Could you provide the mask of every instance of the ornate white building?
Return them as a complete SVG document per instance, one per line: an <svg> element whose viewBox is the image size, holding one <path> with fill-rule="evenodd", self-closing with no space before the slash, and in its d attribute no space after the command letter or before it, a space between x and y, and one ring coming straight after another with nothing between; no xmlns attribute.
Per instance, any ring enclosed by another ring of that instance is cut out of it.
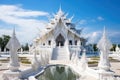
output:
<svg viewBox="0 0 120 80"><path fill-rule="evenodd" d="M64 13L61 9L61 7L58 12L57 12L46 26L46 30L41 32L42 35L38 36L34 41L34 46L37 46L36 51L37 49L37 53L49 53L50 55L50 59L53 60L70 60L73 53L80 53L81 49L81 47L85 45L86 41L86 39L85 39L81 37L80 37L82 29L78 30L75 28L76 26L75 24L71 22L73 17L72 17L68 19L67 18L67 14Z"/></svg>

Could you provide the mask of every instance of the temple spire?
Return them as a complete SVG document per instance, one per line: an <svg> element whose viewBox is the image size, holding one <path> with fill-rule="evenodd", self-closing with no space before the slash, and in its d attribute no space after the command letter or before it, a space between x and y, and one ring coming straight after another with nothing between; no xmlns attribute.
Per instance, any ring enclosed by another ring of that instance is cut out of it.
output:
<svg viewBox="0 0 120 80"><path fill-rule="evenodd" d="M6 46L6 49L7 47L10 51L10 59L9 70L14 71L18 70L19 66L20 66L19 63L17 52L17 50L21 48L20 44L18 40L15 35L15 29L14 27L12 36Z"/></svg>
<svg viewBox="0 0 120 80"><path fill-rule="evenodd" d="M106 31L104 26L103 34L102 37L98 43L97 46L100 51L100 59L98 65L99 71L98 69L99 76L99 80L111 80L109 79L114 80L113 78L112 78L114 73L110 70L111 65L110 64L109 57L109 53L112 46L111 42L109 40L106 35ZM105 76L106 75L108 76Z"/></svg>
<svg viewBox="0 0 120 80"><path fill-rule="evenodd" d="M73 16L69 18L70 23L74 17L74 14Z"/></svg>
<svg viewBox="0 0 120 80"><path fill-rule="evenodd" d="M13 29L13 35L11 36L15 36L16 35L15 32L15 26Z"/></svg>
<svg viewBox="0 0 120 80"><path fill-rule="evenodd" d="M66 13L65 16L66 18L68 15L68 13Z"/></svg>
<svg viewBox="0 0 120 80"><path fill-rule="evenodd" d="M106 29L104 25L103 36L106 37Z"/></svg>
<svg viewBox="0 0 120 80"><path fill-rule="evenodd" d="M59 11L62 11L61 6L61 5L60 3Z"/></svg>
<svg viewBox="0 0 120 80"><path fill-rule="evenodd" d="M64 14L62 10L61 5L60 6L58 11L58 15L61 16Z"/></svg>
<svg viewBox="0 0 120 80"><path fill-rule="evenodd" d="M97 45L98 49L99 49L101 54L100 55L100 60L98 66L100 69L109 70L110 68L110 63L108 58L109 56L108 57L109 53L110 48L111 50L112 45L108 38L107 39L106 33L105 26L104 28L102 38L100 40Z"/></svg>

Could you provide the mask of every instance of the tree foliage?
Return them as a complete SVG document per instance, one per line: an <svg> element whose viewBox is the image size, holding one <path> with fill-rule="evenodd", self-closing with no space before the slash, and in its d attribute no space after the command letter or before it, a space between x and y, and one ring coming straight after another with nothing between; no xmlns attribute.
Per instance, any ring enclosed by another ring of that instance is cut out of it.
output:
<svg viewBox="0 0 120 80"><path fill-rule="evenodd" d="M94 51L98 51L97 44L90 44L93 45L93 49Z"/></svg>
<svg viewBox="0 0 120 80"><path fill-rule="evenodd" d="M8 35L2 35L0 38L0 45L1 51L5 51L4 50L10 38L10 36Z"/></svg>
<svg viewBox="0 0 120 80"><path fill-rule="evenodd" d="M25 51L28 51L29 50L29 46L27 42L25 45L22 45L22 49Z"/></svg>
<svg viewBox="0 0 120 80"><path fill-rule="evenodd" d="M4 50L7 44L10 39L10 36L8 35L2 35L0 38L0 45L1 51L5 51ZM22 47L24 51L28 51L29 49L28 43L25 43L27 44L20 46Z"/></svg>
<svg viewBox="0 0 120 80"><path fill-rule="evenodd" d="M113 44L111 49L109 50L111 51L115 51L116 45L117 44Z"/></svg>
<svg viewBox="0 0 120 80"><path fill-rule="evenodd" d="M110 51L115 51L115 49L117 45L116 44L112 44L112 49L111 47ZM97 44L93 44L93 47L94 51L98 51ZM118 46L120 47L120 43Z"/></svg>

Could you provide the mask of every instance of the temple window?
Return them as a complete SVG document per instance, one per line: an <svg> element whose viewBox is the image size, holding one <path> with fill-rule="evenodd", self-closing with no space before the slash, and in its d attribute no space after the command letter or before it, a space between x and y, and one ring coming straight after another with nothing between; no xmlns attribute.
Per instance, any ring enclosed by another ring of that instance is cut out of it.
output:
<svg viewBox="0 0 120 80"><path fill-rule="evenodd" d="M45 46L45 43L43 43L43 46Z"/></svg>
<svg viewBox="0 0 120 80"><path fill-rule="evenodd" d="M75 45L77 45L77 40L75 40Z"/></svg>
<svg viewBox="0 0 120 80"><path fill-rule="evenodd" d="M56 23L52 22L50 23L53 25Z"/></svg>
<svg viewBox="0 0 120 80"><path fill-rule="evenodd" d="M72 40L69 40L69 45L72 45Z"/></svg>
<svg viewBox="0 0 120 80"><path fill-rule="evenodd" d="M51 45L51 40L49 40L48 43L48 45Z"/></svg>
<svg viewBox="0 0 120 80"><path fill-rule="evenodd" d="M82 45L83 45L82 41L81 44Z"/></svg>

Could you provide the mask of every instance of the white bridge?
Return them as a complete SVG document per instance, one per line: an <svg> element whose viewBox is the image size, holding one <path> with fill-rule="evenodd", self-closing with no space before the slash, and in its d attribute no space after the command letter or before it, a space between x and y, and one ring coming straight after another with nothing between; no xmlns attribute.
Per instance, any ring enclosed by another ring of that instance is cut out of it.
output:
<svg viewBox="0 0 120 80"><path fill-rule="evenodd" d="M62 64L63 65L67 65L71 64L71 61L69 60L51 60L50 59L49 64L54 65L58 65Z"/></svg>

